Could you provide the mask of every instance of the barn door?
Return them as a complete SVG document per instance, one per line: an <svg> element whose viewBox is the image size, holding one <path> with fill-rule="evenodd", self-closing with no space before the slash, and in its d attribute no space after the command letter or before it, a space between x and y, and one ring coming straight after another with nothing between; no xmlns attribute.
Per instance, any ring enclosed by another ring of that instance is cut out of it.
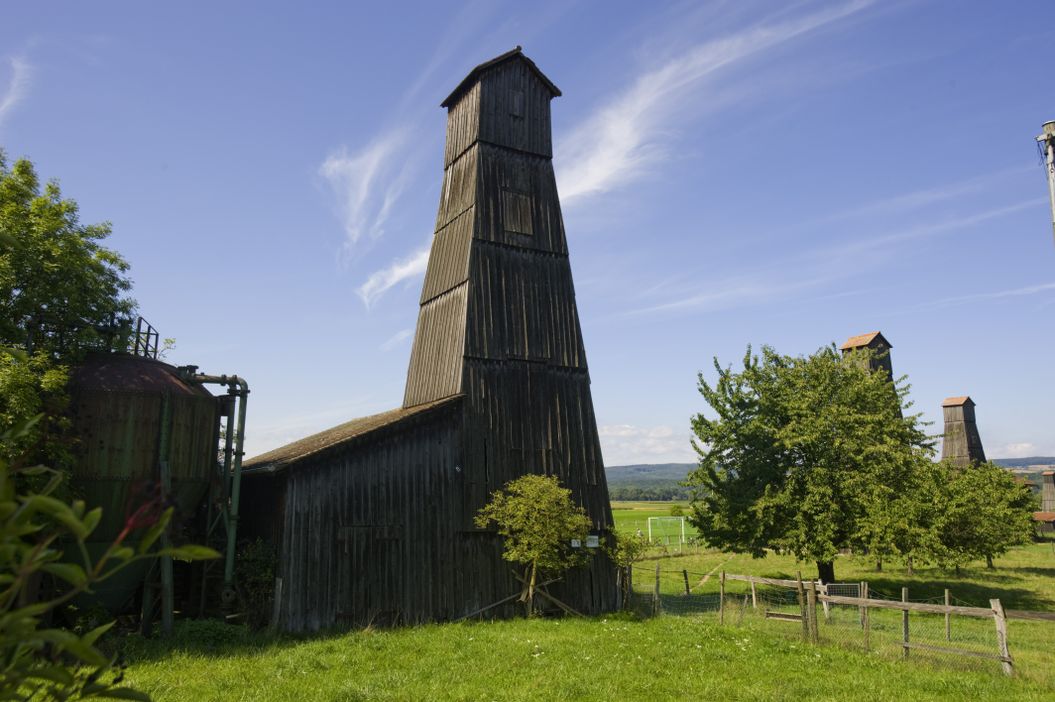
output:
<svg viewBox="0 0 1055 702"><path fill-rule="evenodd" d="M340 528L338 532L338 558L340 579L337 616L338 622L353 625L368 625L389 626L399 622L402 579L401 537L403 528L399 525L357 525Z"/></svg>

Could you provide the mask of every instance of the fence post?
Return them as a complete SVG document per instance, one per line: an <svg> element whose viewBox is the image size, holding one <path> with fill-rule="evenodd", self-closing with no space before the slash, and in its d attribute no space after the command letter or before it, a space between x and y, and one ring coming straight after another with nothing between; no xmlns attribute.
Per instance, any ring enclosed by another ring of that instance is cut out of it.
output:
<svg viewBox="0 0 1055 702"><path fill-rule="evenodd" d="M720 625L724 625L725 599L725 592L726 574L723 569L720 576L720 589L719 612L719 621Z"/></svg>
<svg viewBox="0 0 1055 702"><path fill-rule="evenodd" d="M822 601L822 606L824 613L826 623L830 623L831 619L830 606L828 602ZM829 593L827 584L820 584L820 594L827 596Z"/></svg>
<svg viewBox="0 0 1055 702"><path fill-rule="evenodd" d="M809 625L809 620L807 611L805 594L801 575L801 571L797 571L797 589L798 603L800 607L800 614L802 622L803 632L803 640L808 642L810 638Z"/></svg>
<svg viewBox="0 0 1055 702"><path fill-rule="evenodd" d="M908 646L910 638L909 633L909 613L908 609L903 609L902 614L903 642L903 658L908 658L909 654L909 646ZM902 587L902 602L908 602L908 587Z"/></svg>
<svg viewBox="0 0 1055 702"><path fill-rule="evenodd" d="M865 599L867 599L867 583L861 581L859 585L858 597ZM859 618L862 628L864 628L866 612L867 612L867 605L859 608Z"/></svg>
<svg viewBox="0 0 1055 702"><path fill-rule="evenodd" d="M865 601L865 605L863 609L864 646L867 653L870 649L870 614L868 604L869 595L868 586L868 582L861 583L863 587L862 596Z"/></svg>
<svg viewBox="0 0 1055 702"><path fill-rule="evenodd" d="M819 643L819 637L817 613L817 592L816 583L811 580L808 592L808 612L810 620L810 624L812 640L815 644Z"/></svg>
<svg viewBox="0 0 1055 702"><path fill-rule="evenodd" d="M684 585L685 591L685 595L688 596L691 594L690 590L689 581L688 577L687 570L683 569L682 574L683 572Z"/></svg>
<svg viewBox="0 0 1055 702"><path fill-rule="evenodd" d="M1001 603L999 599L991 599L990 604L994 614L994 621L996 629L998 646L999 652L1002 657L1002 662L1003 672L1008 676L1013 676L1013 664L1008 645L1006 617Z"/></svg>
<svg viewBox="0 0 1055 702"><path fill-rule="evenodd" d="M660 612L661 608L660 593L660 565L657 561L655 573L655 579L653 595L653 616L657 616Z"/></svg>
<svg viewBox="0 0 1055 702"><path fill-rule="evenodd" d="M757 597L756 584L752 576L750 583L751 592L752 608L757 610Z"/></svg>
<svg viewBox="0 0 1055 702"><path fill-rule="evenodd" d="M951 613L945 612L945 641L953 641L953 616ZM952 596L949 596L948 592L948 588L945 588L945 606L947 607L952 604Z"/></svg>

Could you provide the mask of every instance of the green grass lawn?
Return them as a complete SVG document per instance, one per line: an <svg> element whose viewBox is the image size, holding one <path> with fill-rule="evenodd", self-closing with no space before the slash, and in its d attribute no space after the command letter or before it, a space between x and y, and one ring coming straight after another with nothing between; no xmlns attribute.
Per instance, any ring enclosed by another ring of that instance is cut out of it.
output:
<svg viewBox="0 0 1055 702"><path fill-rule="evenodd" d="M775 554L759 559L696 547L656 548L635 571L635 589L651 593L658 564L665 615L650 620L621 615L605 618L464 623L321 635L302 639L257 634L215 622L181 622L175 638L165 641L127 637L121 644L129 664L127 680L160 700L223 700L617 700L716 699L729 700L1055 700L1055 623L1009 621L1010 650L1016 662L1016 678L1004 678L996 661L945 657L913 652L911 661L900 661L901 613L874 611L869 653L865 652L857 612L852 608L837 610L821 630L821 647L801 642L801 625L765 619L744 606L747 585L729 582L726 626L719 626L716 613L677 607L694 599L684 597L685 570L694 594L716 594L720 571L788 578L815 576L815 566ZM868 581L873 593L895 598L906 585L913 601L940 599L947 586L956 603L987 607L989 598L1000 598L1005 608L1055 611L1055 556L1049 543L1018 548L998 559L992 571L977 562L957 573L933 568L917 568L912 577L893 563L880 572L867 558L839 557L835 570L839 581ZM955 619L953 646L992 652L996 638L991 620ZM618 503L613 506L619 530L634 530L635 520L670 514L670 503ZM944 632L942 616L918 617L912 614L913 641L941 642Z"/></svg>
<svg viewBox="0 0 1055 702"><path fill-rule="evenodd" d="M1049 700L1053 690L1028 679L1008 679L997 673L949 669L918 663L903 663L833 647L813 647L749 624L721 627L707 617L664 617L642 620L614 616L606 619L525 620L426 626L385 631L363 631L300 641L254 637L240 628L184 623L174 642L130 640L125 643L129 660L128 681L162 700L472 700L665 700L669 699L776 700Z"/></svg>

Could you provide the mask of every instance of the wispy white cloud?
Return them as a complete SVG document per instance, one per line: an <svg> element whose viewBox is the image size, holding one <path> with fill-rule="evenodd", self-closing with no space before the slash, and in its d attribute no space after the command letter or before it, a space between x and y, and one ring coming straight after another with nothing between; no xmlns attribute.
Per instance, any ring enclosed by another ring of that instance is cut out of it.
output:
<svg viewBox="0 0 1055 702"><path fill-rule="evenodd" d="M431 246L427 245L405 258L395 260L388 266L371 274L366 281L357 289L357 293L369 309L376 300L393 287L404 281L412 280L424 274L427 267Z"/></svg>
<svg viewBox="0 0 1055 702"><path fill-rule="evenodd" d="M995 183L1014 175L1020 175L1028 170L1025 167L1009 168L938 186L925 188L880 199L847 209L831 213L814 220L802 223L802 227L808 227L820 224L856 219L874 219L878 217L890 217L907 214L939 203L958 199L984 191Z"/></svg>
<svg viewBox="0 0 1055 702"><path fill-rule="evenodd" d="M1031 208L1047 201L1044 197L958 216L873 236L863 237L851 243L821 246L792 257L775 260L733 277L711 279L702 287L695 284L668 285L651 289L662 299L642 305L623 314L629 316L668 312L725 310L746 306L785 302L806 291L819 290L851 276L858 277L867 270L879 268L894 257L905 245L917 240L948 234ZM954 304L970 300L1040 293L1050 289L1054 284L1043 284L1038 286L954 299L931 304Z"/></svg>
<svg viewBox="0 0 1055 702"><path fill-rule="evenodd" d="M646 427L627 424L617 424L598 427L605 466L644 463L694 462L697 456L691 446L688 432L680 433L665 425Z"/></svg>
<svg viewBox="0 0 1055 702"><path fill-rule="evenodd" d="M414 335L414 329L408 328L399 331L384 342L379 347L381 350L386 351L392 350Z"/></svg>
<svg viewBox="0 0 1055 702"><path fill-rule="evenodd" d="M1029 296L1051 291L1055 291L1055 282L1039 284L1011 289L973 294L947 298L923 305L923 307L942 307L981 301L994 300L1013 297Z"/></svg>
<svg viewBox="0 0 1055 702"><path fill-rule="evenodd" d="M28 91L31 75L31 65L21 57L13 57L8 60L10 68L10 77L7 88L0 99L0 126L18 103L24 98Z"/></svg>
<svg viewBox="0 0 1055 702"><path fill-rule="evenodd" d="M628 89L586 119L558 143L559 184L562 202L568 203L588 195L606 192L637 179L647 172L668 152L669 124L675 116L683 112L686 100L698 101L703 97L696 88L706 79L742 61L858 12L872 4L871 0L857 0L791 20L755 26L696 46L672 60L637 77Z"/></svg>
<svg viewBox="0 0 1055 702"><path fill-rule="evenodd" d="M329 155L319 168L319 173L328 183L337 197L346 233L344 252L349 255L364 236L376 238L383 234L385 225L409 178L408 166L402 165L413 161L401 157L409 143L406 130L394 129L378 136L359 151L351 154L346 147L342 147Z"/></svg>
<svg viewBox="0 0 1055 702"><path fill-rule="evenodd" d="M1037 448L1034 443L1026 442L1019 442L1017 443L1009 443L1002 446L998 451L998 456L1002 458L1022 458L1037 455Z"/></svg>

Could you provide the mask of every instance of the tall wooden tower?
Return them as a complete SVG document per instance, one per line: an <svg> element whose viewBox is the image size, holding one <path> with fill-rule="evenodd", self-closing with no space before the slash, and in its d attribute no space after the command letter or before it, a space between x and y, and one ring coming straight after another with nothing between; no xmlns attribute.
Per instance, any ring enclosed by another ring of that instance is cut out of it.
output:
<svg viewBox="0 0 1055 702"><path fill-rule="evenodd" d="M942 403L944 418L944 436L941 459L950 461L959 466L966 466L976 463L984 463L986 460L976 421L974 408L976 404L967 396L946 398Z"/></svg>
<svg viewBox="0 0 1055 702"><path fill-rule="evenodd" d="M409 408L457 394L464 395L463 452L467 524L494 492L516 477L530 473L556 475L586 510L599 535L611 529L612 519L559 199L552 164L550 101L562 93L518 48L475 67L442 104L448 111L444 174L434 239L423 287L403 406ZM605 609L609 576L598 574L590 587L600 598L589 609ZM604 559L595 559L598 568L611 568Z"/></svg>
<svg viewBox="0 0 1055 702"><path fill-rule="evenodd" d="M562 218L551 161L550 100L561 93L518 48L474 68L443 103L448 112L443 184L434 238L424 283L402 408L355 419L246 461L245 503L258 506L246 515L247 533L274 543L280 552L275 626L296 631L355 624L448 620L471 615L508 616L520 610L509 600L521 587L501 556L502 542L496 532L475 527L473 517L507 482L529 473L557 476L589 514L593 538L581 545L594 553L587 566L573 570L554 588L555 596L582 613L608 612L618 605L615 569L598 545L611 537L612 520Z"/></svg>

